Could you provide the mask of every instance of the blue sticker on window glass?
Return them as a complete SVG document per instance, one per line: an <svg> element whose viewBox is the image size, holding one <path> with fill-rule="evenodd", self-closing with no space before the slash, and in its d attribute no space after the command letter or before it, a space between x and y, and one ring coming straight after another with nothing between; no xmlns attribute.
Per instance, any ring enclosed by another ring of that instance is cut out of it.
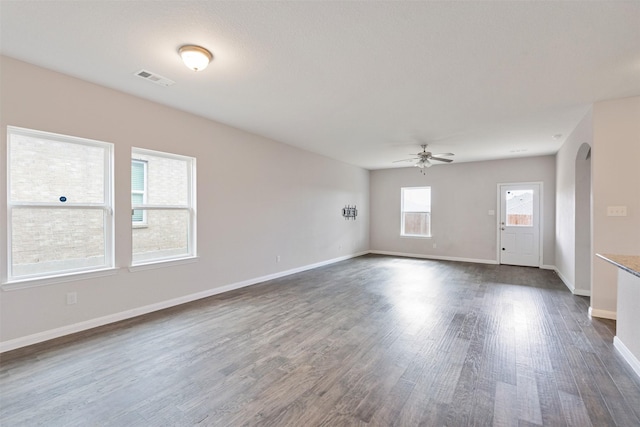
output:
<svg viewBox="0 0 640 427"><path fill-rule="evenodd" d="M60 196L60 199L59 197L60 202L66 202L67 200L68 199L64 196Z"/></svg>

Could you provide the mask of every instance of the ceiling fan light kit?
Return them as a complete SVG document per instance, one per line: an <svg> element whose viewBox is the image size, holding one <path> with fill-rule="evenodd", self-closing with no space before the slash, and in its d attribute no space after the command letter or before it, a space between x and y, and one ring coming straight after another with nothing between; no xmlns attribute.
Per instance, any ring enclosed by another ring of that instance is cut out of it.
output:
<svg viewBox="0 0 640 427"><path fill-rule="evenodd" d="M418 161L414 165L414 167L418 167L423 175L425 175L425 168L431 167L433 165L432 160L438 161L446 163L450 163L454 161L443 157L454 156L454 153L447 153L433 154L427 151L426 152L427 144L422 144L421 147L423 151L416 154L417 157L395 161L393 163L414 161Z"/></svg>

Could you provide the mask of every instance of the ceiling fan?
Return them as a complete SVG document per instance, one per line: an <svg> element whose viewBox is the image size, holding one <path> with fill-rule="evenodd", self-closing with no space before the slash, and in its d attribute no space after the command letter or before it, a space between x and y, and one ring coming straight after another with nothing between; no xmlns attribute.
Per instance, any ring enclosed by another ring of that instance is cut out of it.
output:
<svg viewBox="0 0 640 427"><path fill-rule="evenodd" d="M451 159L443 158L443 156L454 156L454 153L447 153L433 154L430 152L426 151L427 143L420 146L424 150L416 154L417 157L401 160L395 161L392 163L404 162L417 161L414 166L420 168L422 173L425 174L425 168L432 166L432 160L448 163L450 163L454 160Z"/></svg>

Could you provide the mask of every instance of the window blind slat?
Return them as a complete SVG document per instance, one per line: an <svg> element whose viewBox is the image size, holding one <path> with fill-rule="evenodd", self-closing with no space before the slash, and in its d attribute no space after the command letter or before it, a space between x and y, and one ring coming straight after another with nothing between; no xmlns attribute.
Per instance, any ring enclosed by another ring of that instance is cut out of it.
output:
<svg viewBox="0 0 640 427"><path fill-rule="evenodd" d="M132 161L131 170L131 187L132 191L144 191L144 162Z"/></svg>

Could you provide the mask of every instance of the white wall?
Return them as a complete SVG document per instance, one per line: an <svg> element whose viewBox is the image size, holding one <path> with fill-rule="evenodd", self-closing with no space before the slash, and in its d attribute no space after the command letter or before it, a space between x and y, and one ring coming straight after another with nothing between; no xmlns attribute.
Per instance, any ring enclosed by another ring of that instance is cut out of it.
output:
<svg viewBox="0 0 640 427"><path fill-rule="evenodd" d="M615 346L640 377L640 333L638 333L638 325L640 325L640 296L640 277L634 275L627 271L616 267L618 276L617 283L618 294L619 300L617 306L616 336L614 339Z"/></svg>
<svg viewBox="0 0 640 427"><path fill-rule="evenodd" d="M560 276L568 287L575 293L586 295L590 293L590 283L582 281L576 282L576 208L575 204L576 196L576 157L581 146L586 143L592 146L593 142L593 122L591 109L584 117L568 137L556 156L556 206L555 265ZM582 229L583 233L591 234L589 229Z"/></svg>
<svg viewBox="0 0 640 427"><path fill-rule="evenodd" d="M377 170L371 172L371 249L377 251L490 262L497 262L497 216L488 215L489 210L497 211L497 183L543 181L543 247L543 265L553 266L555 258L554 232L555 228L555 156L543 156L526 158L440 165L429 168L424 176L415 168ZM400 236L400 188L410 186L430 186L432 190L432 239L404 238Z"/></svg>
<svg viewBox="0 0 640 427"><path fill-rule="evenodd" d="M594 104L593 115L592 179L593 203L593 245L594 253L640 255L640 96L599 102ZM599 258L594 258L593 264L591 306L593 315L603 317L615 317L617 297L617 275L616 267ZM607 206L627 206L628 215L624 217L610 217L606 216Z"/></svg>
<svg viewBox="0 0 640 427"><path fill-rule="evenodd" d="M8 58L0 56L0 109L1 113L0 176L0 253L2 268L6 268L6 184L6 126L10 125L112 142L115 146L116 265L120 268L117 275L16 290L0 290L0 342L29 342L28 337L54 330L73 330L72 326L144 307L211 291L242 282L369 250L369 171L307 152L215 122ZM133 272L127 269L131 256L130 183L131 146L197 157L198 227L198 261L190 264ZM360 212L357 221L344 221L340 210L346 204L357 205ZM67 306L65 296L68 291L78 291L78 304Z"/></svg>

